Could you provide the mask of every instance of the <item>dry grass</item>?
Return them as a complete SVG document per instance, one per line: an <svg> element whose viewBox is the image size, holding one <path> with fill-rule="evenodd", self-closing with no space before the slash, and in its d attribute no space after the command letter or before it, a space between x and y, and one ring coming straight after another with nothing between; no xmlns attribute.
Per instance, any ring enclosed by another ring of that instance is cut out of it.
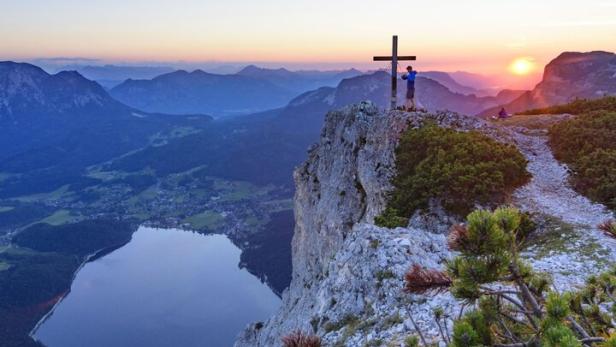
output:
<svg viewBox="0 0 616 347"><path fill-rule="evenodd" d="M284 347L321 347L321 340L318 336L314 335L309 335L302 332L298 330L282 338L282 342Z"/></svg>
<svg viewBox="0 0 616 347"><path fill-rule="evenodd" d="M447 239L448 247L452 250L457 251L462 248L468 233L465 224L455 224L450 228L450 232Z"/></svg>
<svg viewBox="0 0 616 347"><path fill-rule="evenodd" d="M616 238L616 220L607 220L597 227L601 230L607 235L611 237Z"/></svg>
<svg viewBox="0 0 616 347"><path fill-rule="evenodd" d="M433 269L426 269L415 263L405 276L406 283L405 287L405 291L411 293L420 293L433 290L442 290L451 286L452 280L445 272Z"/></svg>
<svg viewBox="0 0 616 347"><path fill-rule="evenodd" d="M540 114L535 115L518 115L505 119L493 120L490 122L504 126L514 126L523 127L529 129L548 129L552 125L559 122L572 117L571 115L558 115Z"/></svg>

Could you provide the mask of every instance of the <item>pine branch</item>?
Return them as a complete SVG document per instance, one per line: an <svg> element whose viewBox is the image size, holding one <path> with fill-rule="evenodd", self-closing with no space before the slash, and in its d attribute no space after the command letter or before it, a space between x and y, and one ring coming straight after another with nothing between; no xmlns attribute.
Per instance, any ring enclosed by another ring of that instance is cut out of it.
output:
<svg viewBox="0 0 616 347"><path fill-rule="evenodd" d="M411 310L409 310L409 317L414 328L418 334L424 345L424 346L428 346L427 342L422 332L418 326L413 318Z"/></svg>
<svg viewBox="0 0 616 347"><path fill-rule="evenodd" d="M573 317L570 316L566 318L571 324L575 331L583 337L583 340L590 339L591 339L591 337L586 331Z"/></svg>
<svg viewBox="0 0 616 347"><path fill-rule="evenodd" d="M498 321L501 326L505 331L507 335L507 338L517 343L518 342L520 342L518 338L514 335L501 318L498 318Z"/></svg>
<svg viewBox="0 0 616 347"><path fill-rule="evenodd" d="M588 343L592 344L593 343L604 342L606 341L605 338L601 337L588 337L590 338L586 338L579 340L583 343Z"/></svg>
<svg viewBox="0 0 616 347"><path fill-rule="evenodd" d="M539 329L534 320L533 316L527 312L524 306L516 300L512 298L505 294L499 294L498 296L506 300L521 309L521 313L525 315L532 326L533 331L538 331ZM520 320L518 323L523 324ZM510 316L504 315L508 318Z"/></svg>
<svg viewBox="0 0 616 347"><path fill-rule="evenodd" d="M538 318L542 318L543 314L542 310L536 299L526 284L523 280L519 273L519 268L518 270L517 264L513 263L510 266L510 270L514 278L514 281L520 290L522 299L528 303L531 307L534 315Z"/></svg>

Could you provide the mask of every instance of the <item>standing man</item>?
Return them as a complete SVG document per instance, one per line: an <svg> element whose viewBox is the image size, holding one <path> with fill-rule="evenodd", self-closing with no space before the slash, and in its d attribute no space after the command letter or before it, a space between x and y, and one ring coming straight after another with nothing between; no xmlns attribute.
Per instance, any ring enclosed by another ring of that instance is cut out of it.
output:
<svg viewBox="0 0 616 347"><path fill-rule="evenodd" d="M414 101L415 93L415 81L417 72L413 70L412 66L407 66L407 73L402 75L402 79L407 81L407 91L406 98L405 107L407 111L415 111L415 99Z"/></svg>

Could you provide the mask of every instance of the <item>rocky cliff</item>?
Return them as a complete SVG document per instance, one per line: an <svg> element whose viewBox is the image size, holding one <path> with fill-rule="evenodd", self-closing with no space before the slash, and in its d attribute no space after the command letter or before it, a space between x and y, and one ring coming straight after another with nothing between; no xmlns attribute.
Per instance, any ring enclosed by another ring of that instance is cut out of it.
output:
<svg viewBox="0 0 616 347"><path fill-rule="evenodd" d="M595 272L616 260L616 244L602 236L593 223L610 215L602 206L592 204L566 187L566 170L552 158L541 135L528 135L517 129L501 129L475 118L451 113L410 113L395 111L384 115L371 103L361 103L327 115L319 143L310 149L307 161L296 169L294 177L297 188L295 199L296 228L293 243L293 276L290 288L283 295L283 303L279 312L267 321L250 325L238 338L235 346L281 346L281 337L297 329L321 336L325 346L363 346L367 344L391 343L400 347L404 338L415 331L413 320L429 338L437 338L439 333L433 318L433 308L441 307L451 320L459 314L460 304L447 292L410 295L403 292L405 272L415 264L434 269L442 269L445 261L452 256L446 245L444 231L453 219L438 211L412 218L409 227L391 230L372 225L374 217L382 211L395 169L395 149L401 132L410 127L416 127L427 121L464 131L479 130L498 140L517 144L531 162L529 169L535 176L530 184L517 191L512 202L526 210L541 213L540 241L526 251L526 257L542 270L554 274L559 290L581 282L585 273ZM565 233L567 238L551 247L549 235Z"/></svg>

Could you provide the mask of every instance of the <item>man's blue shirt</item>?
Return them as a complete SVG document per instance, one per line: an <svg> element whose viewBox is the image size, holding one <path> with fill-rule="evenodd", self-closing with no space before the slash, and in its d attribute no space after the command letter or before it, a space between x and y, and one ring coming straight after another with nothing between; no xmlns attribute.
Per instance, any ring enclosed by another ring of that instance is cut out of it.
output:
<svg viewBox="0 0 616 347"><path fill-rule="evenodd" d="M407 88L412 89L410 88L414 88L417 71L412 71L408 73L403 75L402 78L403 80L407 80Z"/></svg>

